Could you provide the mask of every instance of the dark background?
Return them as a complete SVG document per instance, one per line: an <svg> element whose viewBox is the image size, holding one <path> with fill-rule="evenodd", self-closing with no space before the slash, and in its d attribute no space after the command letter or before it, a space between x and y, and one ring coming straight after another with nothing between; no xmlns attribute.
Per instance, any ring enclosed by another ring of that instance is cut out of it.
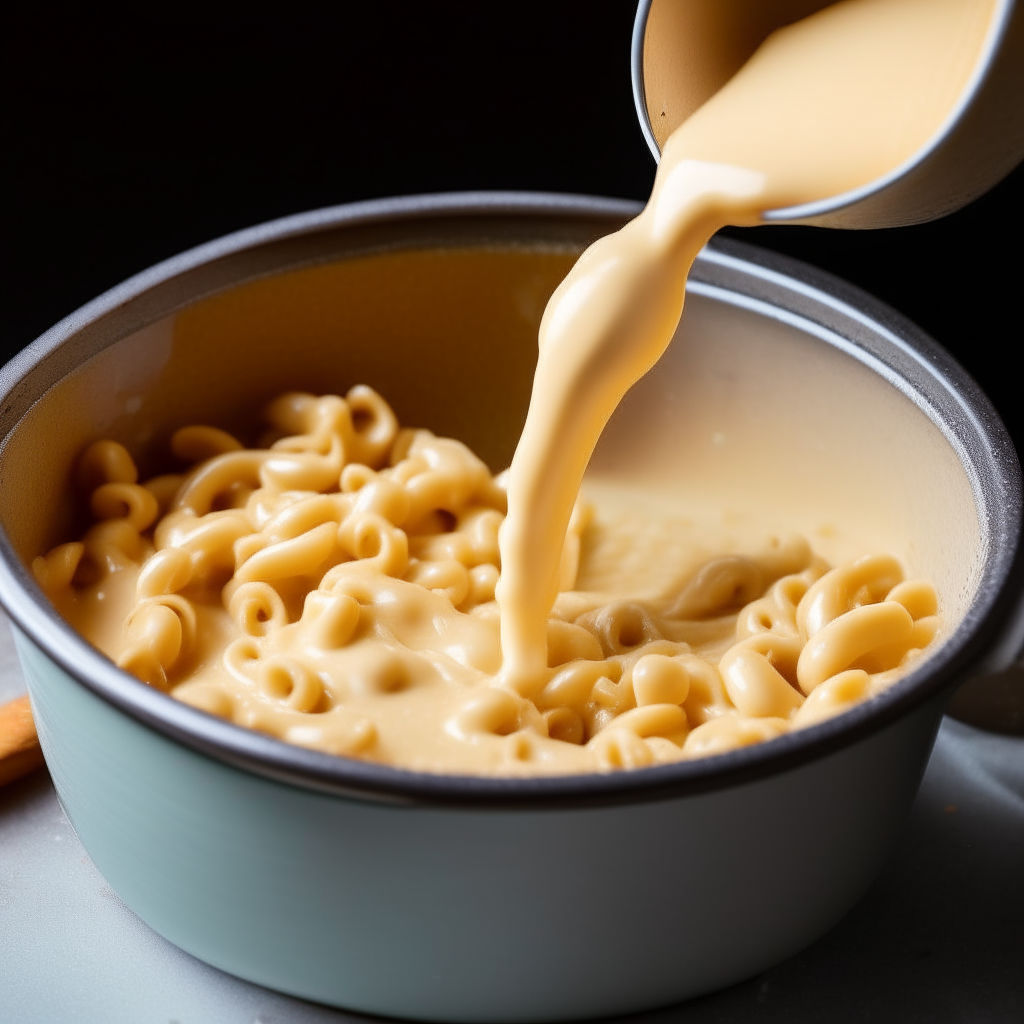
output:
<svg viewBox="0 0 1024 1024"><path fill-rule="evenodd" d="M562 1L533 3L151 3L128 6L39 4L5 16L7 93L6 146L9 182L6 242L10 267L1 355L5 359L70 311L120 280L176 252L249 224L315 207L386 195L469 189L528 189L646 198L655 168L635 120L628 62L634 3ZM1022 451L1021 375L1009 367L1010 352L1021 348L1023 175L1021 169L969 208L932 225L861 233L784 226L730 232L831 270L889 302L949 348L990 395Z"/></svg>

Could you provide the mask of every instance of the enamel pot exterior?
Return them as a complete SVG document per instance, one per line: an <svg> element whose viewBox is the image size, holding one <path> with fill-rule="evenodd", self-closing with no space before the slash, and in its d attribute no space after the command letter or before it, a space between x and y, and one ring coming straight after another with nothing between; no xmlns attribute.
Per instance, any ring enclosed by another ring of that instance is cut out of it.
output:
<svg viewBox="0 0 1024 1024"><path fill-rule="evenodd" d="M599 808L440 808L369 802L293 787L214 761L143 726L80 687L21 636L17 638L48 765L71 823L102 874L126 903L160 934L198 958L248 980L319 1002L389 1016L442 1021L539 1021L597 1017L663 1005L739 981L793 954L830 928L865 891L885 859L918 785L942 712L936 701L842 751L777 776L709 793Z"/></svg>

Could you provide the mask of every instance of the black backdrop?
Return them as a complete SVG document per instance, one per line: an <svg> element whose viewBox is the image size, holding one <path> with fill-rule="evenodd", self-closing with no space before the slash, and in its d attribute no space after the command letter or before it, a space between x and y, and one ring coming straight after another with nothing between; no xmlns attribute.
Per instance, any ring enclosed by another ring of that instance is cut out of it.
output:
<svg viewBox="0 0 1024 1024"><path fill-rule="evenodd" d="M125 277L169 255L237 228L300 210L382 195L469 189L550 190L645 198L655 169L635 120L628 76L633 3L574 0L507 4L441 2L293 3L150 3L128 6L39 4L5 16L7 94L6 147L9 173L6 245L10 265L1 356L7 358L71 310ZM1022 451L1022 376L1010 366L1011 352L1022 349L1021 174L1021 168L967 210L930 225L865 233L776 226L734 233L821 266L861 286L907 314L953 352L991 396Z"/></svg>

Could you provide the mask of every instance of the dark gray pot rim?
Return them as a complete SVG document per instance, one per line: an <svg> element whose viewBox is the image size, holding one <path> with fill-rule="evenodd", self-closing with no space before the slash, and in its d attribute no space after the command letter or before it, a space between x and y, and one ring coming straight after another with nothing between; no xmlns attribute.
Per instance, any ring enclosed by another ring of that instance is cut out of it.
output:
<svg viewBox="0 0 1024 1024"><path fill-rule="evenodd" d="M84 641L52 609L0 530L0 601L18 628L56 664L95 695L147 727L211 758L293 786L378 802L500 809L550 809L669 799L712 791L783 773L852 745L950 690L1015 639L1024 579L1021 537L1021 475L1014 447L988 398L946 351L896 311L847 283L792 259L739 242L716 240L697 258L688 290L790 323L847 352L881 374L928 415L957 450L970 475L987 538L985 559L977 594L962 623L938 653L883 694L835 719L775 740L711 758L612 774L513 779L424 774L307 750L207 715L133 679ZM182 283L198 269L292 239L308 239L322 232L391 224L416 225L443 218L450 223L477 218L588 218L608 221L608 228L639 211L637 203L584 196L538 193L456 193L383 199L316 210L253 227L187 251L134 276L66 317L0 369L0 423L4 438L43 391L25 380L70 341L102 329L109 344L157 318L146 305L146 296L163 289L161 316L198 299Z"/></svg>

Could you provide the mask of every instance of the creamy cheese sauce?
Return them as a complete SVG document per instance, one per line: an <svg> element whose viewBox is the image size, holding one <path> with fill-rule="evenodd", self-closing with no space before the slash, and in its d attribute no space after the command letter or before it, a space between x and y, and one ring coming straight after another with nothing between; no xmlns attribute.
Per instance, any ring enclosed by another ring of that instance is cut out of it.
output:
<svg viewBox="0 0 1024 1024"><path fill-rule="evenodd" d="M509 474L509 517L502 536L503 573L498 594L507 682L528 693L542 680L544 620L556 594L559 550L584 472L604 426L626 391L654 365L673 337L682 312L686 276L697 253L720 226L756 224L764 210L811 202L864 185L906 161L937 131L968 83L995 7L990 0L846 0L773 33L732 79L675 131L666 144L650 201L641 216L589 248L551 298L541 323L539 360L528 418Z"/></svg>

